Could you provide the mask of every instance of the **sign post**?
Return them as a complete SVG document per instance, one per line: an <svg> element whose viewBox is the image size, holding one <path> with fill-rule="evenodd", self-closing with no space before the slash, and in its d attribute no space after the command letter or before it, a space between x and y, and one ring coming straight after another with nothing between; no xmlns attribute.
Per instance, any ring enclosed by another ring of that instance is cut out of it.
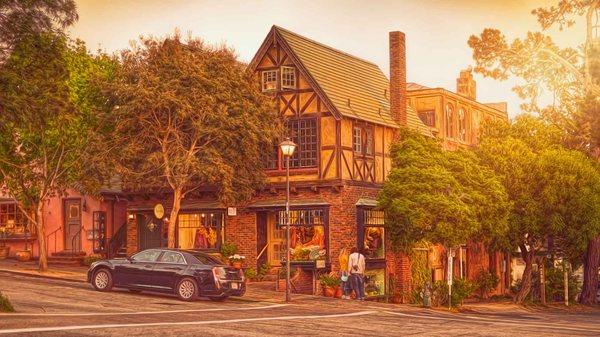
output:
<svg viewBox="0 0 600 337"><path fill-rule="evenodd" d="M564 280L564 295L565 305L568 306L569 306L569 289L568 284L569 280L568 275L568 270L569 264L563 258L563 262Z"/></svg>
<svg viewBox="0 0 600 337"><path fill-rule="evenodd" d="M448 294L448 301L449 309L451 309L452 292L453 276L453 261L454 253L451 247L448 251L448 261L447 274Z"/></svg>

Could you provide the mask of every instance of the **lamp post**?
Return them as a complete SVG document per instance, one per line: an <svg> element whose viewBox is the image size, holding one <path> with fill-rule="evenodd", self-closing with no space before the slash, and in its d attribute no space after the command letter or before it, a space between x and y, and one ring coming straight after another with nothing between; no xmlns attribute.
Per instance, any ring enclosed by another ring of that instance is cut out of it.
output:
<svg viewBox="0 0 600 337"><path fill-rule="evenodd" d="M290 192L289 169L289 164L290 158L293 154L297 145L288 138L287 137L284 141L279 144L282 154L286 160L286 202L285 206L286 214L286 278L286 290L285 292L286 302L289 302L291 299L290 266L290 211L289 206Z"/></svg>

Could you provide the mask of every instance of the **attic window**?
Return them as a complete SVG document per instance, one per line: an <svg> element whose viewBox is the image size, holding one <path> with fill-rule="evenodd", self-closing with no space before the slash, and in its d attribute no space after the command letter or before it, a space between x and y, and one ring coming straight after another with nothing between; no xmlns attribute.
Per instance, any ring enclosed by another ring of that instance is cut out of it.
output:
<svg viewBox="0 0 600 337"><path fill-rule="evenodd" d="M295 69L296 68L283 66L282 68L281 66L281 84L282 88L289 89L295 89L296 87L296 74Z"/></svg>
<svg viewBox="0 0 600 337"><path fill-rule="evenodd" d="M262 72L262 91L264 92L269 91L273 91L277 89L277 70L268 70Z"/></svg>

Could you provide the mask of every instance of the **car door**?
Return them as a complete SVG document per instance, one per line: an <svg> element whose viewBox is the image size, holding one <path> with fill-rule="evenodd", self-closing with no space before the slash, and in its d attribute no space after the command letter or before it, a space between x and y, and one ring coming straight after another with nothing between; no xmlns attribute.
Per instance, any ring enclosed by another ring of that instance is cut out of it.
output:
<svg viewBox="0 0 600 337"><path fill-rule="evenodd" d="M161 250L154 249L150 249L138 253L129 258L128 261L120 265L115 266L115 281L117 285L128 287L152 287L152 272L157 261L162 252Z"/></svg>
<svg viewBox="0 0 600 337"><path fill-rule="evenodd" d="M182 273L187 267L187 262L184 257L180 252L172 251L164 251L155 265L153 272L153 278L152 282L154 286L165 290L174 289Z"/></svg>

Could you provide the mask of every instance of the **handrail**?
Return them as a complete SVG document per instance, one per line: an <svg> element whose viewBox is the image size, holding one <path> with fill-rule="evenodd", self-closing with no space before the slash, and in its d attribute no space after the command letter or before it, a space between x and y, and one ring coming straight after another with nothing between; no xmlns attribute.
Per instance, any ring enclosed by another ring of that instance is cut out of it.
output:
<svg viewBox="0 0 600 337"><path fill-rule="evenodd" d="M81 235L81 231L85 228L83 227L85 226L81 225L78 230L76 234L72 237L71 248L72 252L74 253L76 252L74 246L76 237L77 238L81 238L80 233ZM80 248L82 247L77 247ZM78 250L77 252L79 252ZM81 244L81 241L80 242Z"/></svg>
<svg viewBox="0 0 600 337"><path fill-rule="evenodd" d="M258 255L257 254L256 260L258 261L259 259L265 251L267 248L269 244L267 243Z"/></svg>
<svg viewBox="0 0 600 337"><path fill-rule="evenodd" d="M56 241L57 237L56 233L59 231L62 231L62 227L58 227L58 228L49 234L46 235L46 252L48 255L49 251L49 247L48 243L50 236L54 235L54 251L52 252L56 253Z"/></svg>
<svg viewBox="0 0 600 337"><path fill-rule="evenodd" d="M111 238L109 239L108 246L107 254L109 258L116 254L121 247L125 243L126 237L126 229L127 225L123 224Z"/></svg>

